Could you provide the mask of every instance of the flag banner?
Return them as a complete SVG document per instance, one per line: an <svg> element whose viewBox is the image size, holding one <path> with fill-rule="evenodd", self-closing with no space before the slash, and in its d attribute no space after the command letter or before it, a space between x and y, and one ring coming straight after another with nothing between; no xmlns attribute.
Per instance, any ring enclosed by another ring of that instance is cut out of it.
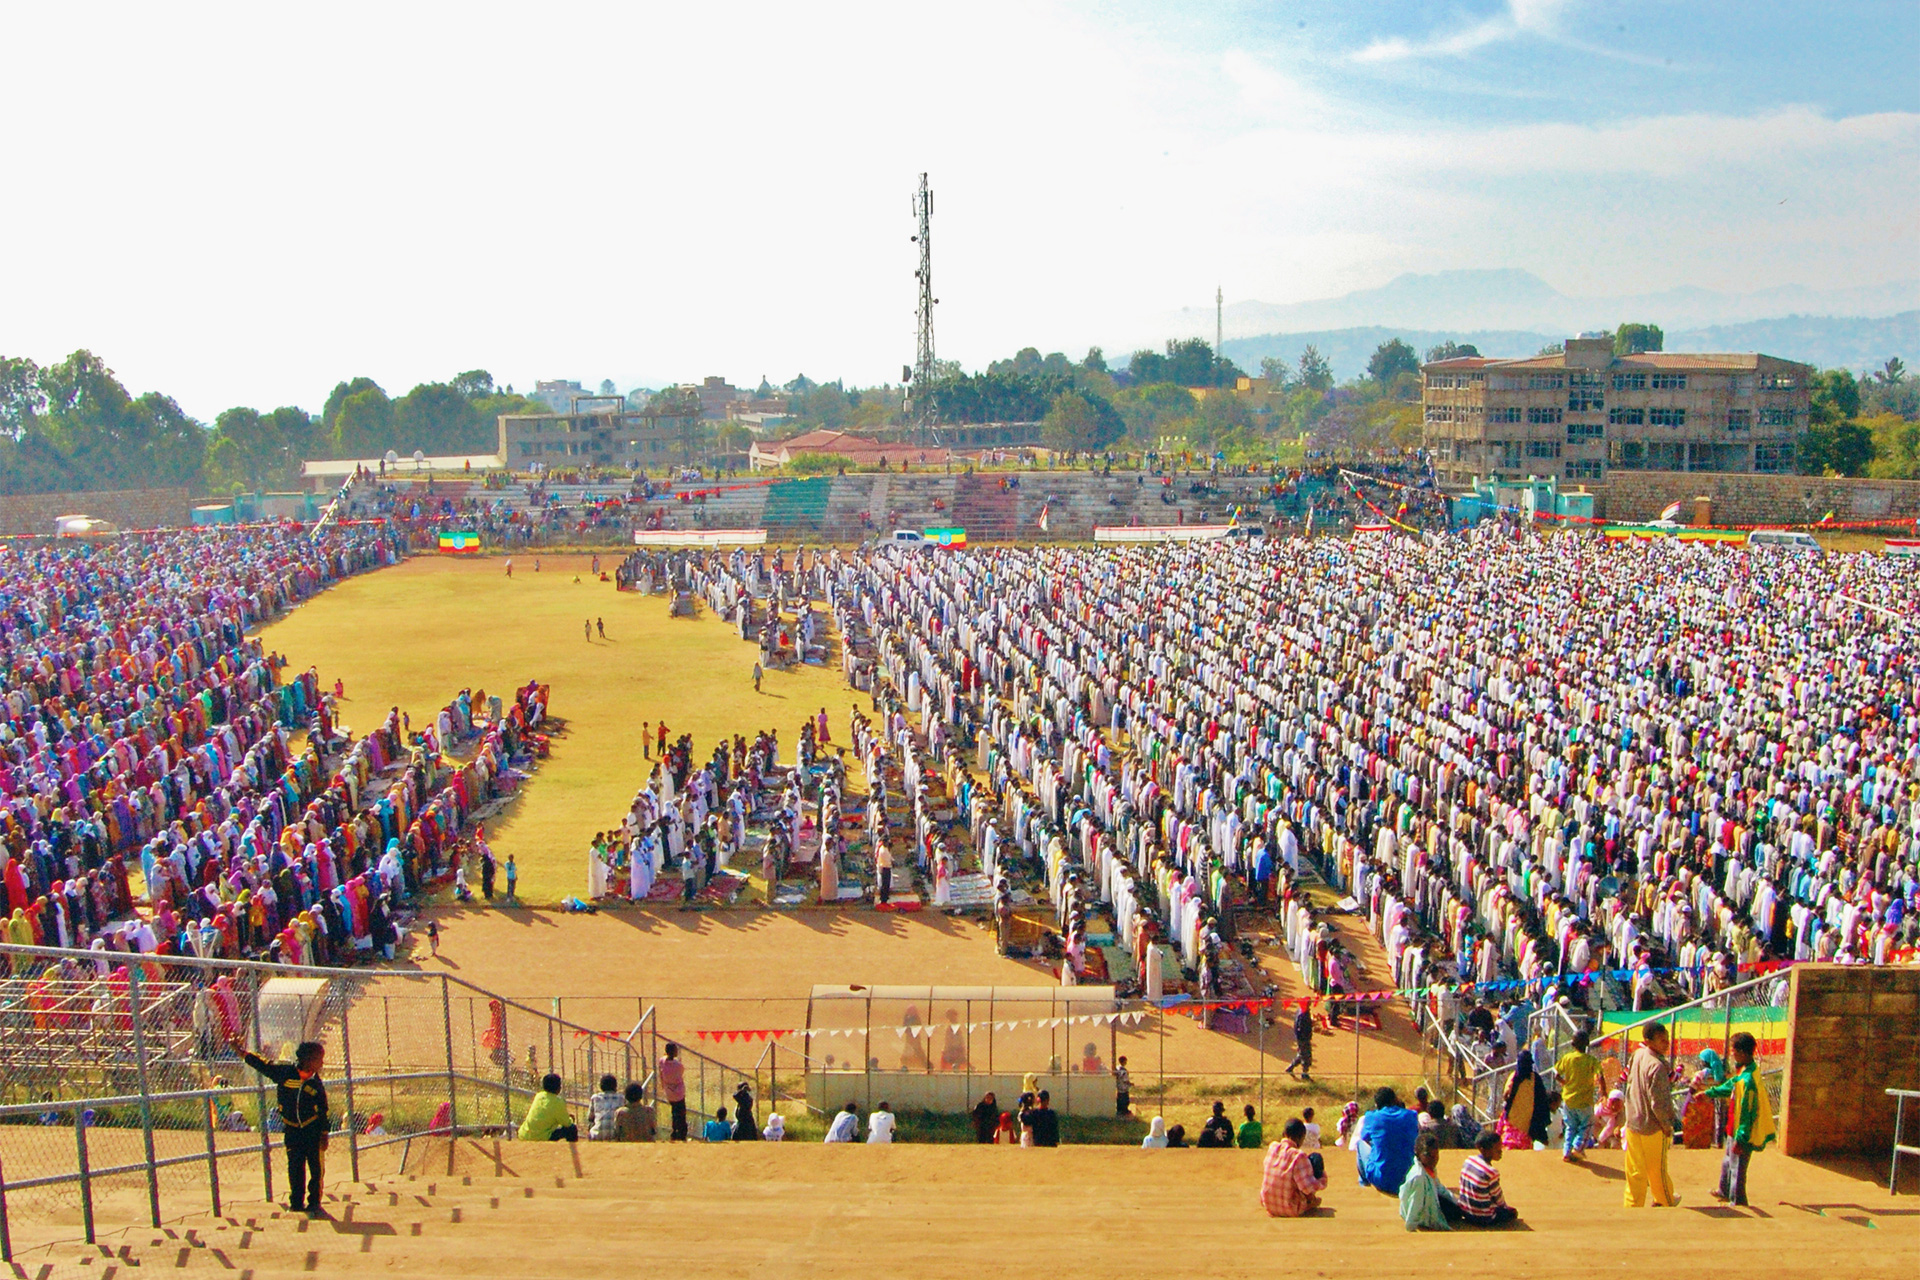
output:
<svg viewBox="0 0 1920 1280"><path fill-rule="evenodd" d="M477 554L480 549L480 534L476 531L450 531L439 533L437 541L439 551L446 554L461 555Z"/></svg>

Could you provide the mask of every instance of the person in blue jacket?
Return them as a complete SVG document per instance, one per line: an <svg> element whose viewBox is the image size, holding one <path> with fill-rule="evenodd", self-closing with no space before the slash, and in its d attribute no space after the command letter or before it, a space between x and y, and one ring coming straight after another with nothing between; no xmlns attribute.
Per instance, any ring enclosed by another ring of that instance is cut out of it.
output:
<svg viewBox="0 0 1920 1280"><path fill-rule="evenodd" d="M1412 1166L1419 1127L1417 1115L1401 1105L1393 1089L1383 1086L1374 1094L1374 1107L1362 1120L1354 1145L1360 1183L1396 1197Z"/></svg>

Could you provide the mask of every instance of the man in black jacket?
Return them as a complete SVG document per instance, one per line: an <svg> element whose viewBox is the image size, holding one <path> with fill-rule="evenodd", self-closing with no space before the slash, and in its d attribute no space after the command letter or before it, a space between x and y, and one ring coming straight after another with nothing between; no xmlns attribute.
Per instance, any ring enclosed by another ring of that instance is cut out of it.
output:
<svg viewBox="0 0 1920 1280"><path fill-rule="evenodd" d="M330 1123L328 1096L320 1074L324 1064L325 1047L317 1042L303 1042L297 1046L294 1063L270 1062L244 1049L236 1039L235 1044L248 1066L277 1085L277 1108L283 1123L289 1185L289 1209L316 1218L327 1216L322 1206L323 1159Z"/></svg>
<svg viewBox="0 0 1920 1280"><path fill-rule="evenodd" d="M1060 1139L1059 1119L1056 1112L1050 1106L1050 1091L1040 1090L1038 1097L1038 1105L1027 1113L1026 1122L1032 1126L1035 1147L1058 1147Z"/></svg>

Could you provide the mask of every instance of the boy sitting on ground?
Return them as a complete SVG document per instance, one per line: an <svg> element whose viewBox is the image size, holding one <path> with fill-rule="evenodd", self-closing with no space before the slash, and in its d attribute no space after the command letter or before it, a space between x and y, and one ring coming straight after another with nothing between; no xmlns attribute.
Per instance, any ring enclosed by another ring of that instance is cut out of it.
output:
<svg viewBox="0 0 1920 1280"><path fill-rule="evenodd" d="M1475 1142L1476 1152L1464 1161L1460 1178L1458 1200L1461 1221L1471 1225L1491 1227L1504 1225L1517 1219L1517 1212L1504 1201L1499 1173L1494 1166L1502 1158L1503 1144L1499 1131L1491 1127L1482 1131Z"/></svg>

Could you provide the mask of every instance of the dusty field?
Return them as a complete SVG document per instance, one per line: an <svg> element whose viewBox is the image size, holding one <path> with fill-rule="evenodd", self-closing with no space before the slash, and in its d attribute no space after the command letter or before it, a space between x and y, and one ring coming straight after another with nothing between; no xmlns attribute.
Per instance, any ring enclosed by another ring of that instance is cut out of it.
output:
<svg viewBox="0 0 1920 1280"><path fill-rule="evenodd" d="M622 593L590 576L588 556L545 556L538 574L531 556L521 555L509 580L500 560L421 557L338 585L263 630L264 643L289 657L294 672L317 666L323 685L345 680L344 720L357 732L367 731L397 705L420 725L464 687L503 695L532 678L551 685L550 711L565 727L520 800L488 825L488 841L500 857L515 856L522 900L548 906L585 889L586 851L595 833L616 824L652 766L640 749L641 724L666 719L671 737L691 733L696 763L705 760L720 736L776 728L789 761L802 719L825 705L836 740L842 739L853 702L837 666L768 673L757 695L749 675L758 650L704 610L698 619L670 619L666 598ZM582 639L582 623L604 618L608 639Z"/></svg>
<svg viewBox="0 0 1920 1280"><path fill-rule="evenodd" d="M872 911L718 909L694 912L617 909L586 916L531 911L445 908L438 912L443 938L437 959L416 948L415 962L428 972L442 970L596 1030L629 1029L644 1006L656 1007L663 1031L730 1065L749 1066L763 1054L764 1044L702 1042L697 1030L805 1027L807 994L814 984L1051 985L1054 977L1035 963L1001 958L982 924L932 913L895 914ZM1172 1014L1165 1019L1166 1073L1257 1077L1262 1071L1260 1035L1201 1029L1192 1018ZM1355 1078L1355 1043L1351 1036L1321 1037L1316 1046L1318 1088L1294 1087L1281 1074L1294 1050L1284 1018L1264 1038L1269 1097L1294 1094L1318 1100L1351 1096ZM1386 1077L1401 1079L1419 1074L1411 1027L1390 1010L1383 1033L1367 1033L1359 1044L1360 1079L1368 1091ZM1152 1020L1109 1045L1105 1031L1099 1034L1101 1057L1128 1054L1139 1094L1152 1089L1161 1068L1160 1022ZM1273 962L1267 971L1280 977L1283 996L1299 989L1291 963Z"/></svg>

